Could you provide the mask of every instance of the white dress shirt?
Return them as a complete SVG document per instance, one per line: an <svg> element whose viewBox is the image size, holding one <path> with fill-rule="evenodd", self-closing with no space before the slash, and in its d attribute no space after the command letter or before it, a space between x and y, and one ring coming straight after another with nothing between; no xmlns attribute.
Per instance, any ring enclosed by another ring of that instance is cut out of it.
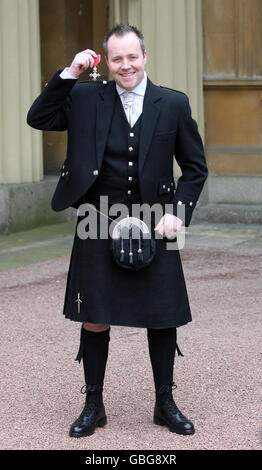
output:
<svg viewBox="0 0 262 470"><path fill-rule="evenodd" d="M132 126L134 125L141 114L143 109L143 102L147 84L147 75L145 71L144 73L144 77L140 83L133 89L128 91L132 92L134 95L134 100L132 108ZM127 90L121 87L117 84L116 83L116 88L119 95L124 108L124 100L123 95Z"/></svg>
<svg viewBox="0 0 262 470"><path fill-rule="evenodd" d="M67 67L60 73L60 77L64 79L77 79L80 77L75 77L70 74L69 71L69 67Z"/></svg>

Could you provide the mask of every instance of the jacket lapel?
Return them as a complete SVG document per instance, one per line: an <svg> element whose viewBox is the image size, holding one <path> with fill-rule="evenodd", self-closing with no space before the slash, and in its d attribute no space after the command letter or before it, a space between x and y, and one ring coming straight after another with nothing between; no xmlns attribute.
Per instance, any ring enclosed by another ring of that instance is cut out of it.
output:
<svg viewBox="0 0 262 470"><path fill-rule="evenodd" d="M140 142L139 149L139 173L141 174L145 161L150 145L158 120L160 112L160 107L158 101L161 100L161 95L158 87L155 85L148 79L147 86L144 98L142 117L141 128Z"/></svg>
<svg viewBox="0 0 262 470"><path fill-rule="evenodd" d="M117 94L115 86L115 82L111 81L107 83L106 88L99 93L100 99L97 104L96 127L96 151L97 155L98 169L100 170L102 163L105 148L109 130L113 114L115 101L117 97Z"/></svg>

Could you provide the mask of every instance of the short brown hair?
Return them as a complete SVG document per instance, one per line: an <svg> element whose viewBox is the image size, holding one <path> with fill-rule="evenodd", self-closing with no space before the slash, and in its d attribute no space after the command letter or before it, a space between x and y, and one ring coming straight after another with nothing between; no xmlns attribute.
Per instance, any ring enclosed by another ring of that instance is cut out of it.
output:
<svg viewBox="0 0 262 470"><path fill-rule="evenodd" d="M105 51L106 57L108 56L108 41L111 36L114 35L121 37L129 33L134 33L138 37L143 55L144 57L145 50L144 37L141 31L140 31L134 26L127 24L117 24L105 35L103 43L103 47Z"/></svg>

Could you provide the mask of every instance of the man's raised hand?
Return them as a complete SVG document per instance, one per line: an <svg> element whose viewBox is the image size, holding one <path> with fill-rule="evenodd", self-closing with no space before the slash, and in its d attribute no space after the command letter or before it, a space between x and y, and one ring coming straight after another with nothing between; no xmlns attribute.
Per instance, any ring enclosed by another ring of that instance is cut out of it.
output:
<svg viewBox="0 0 262 470"><path fill-rule="evenodd" d="M68 71L73 77L78 78L79 75L83 73L86 69L90 67L94 67L94 63L97 56L96 52L90 49L87 49L83 51L76 54L72 63Z"/></svg>

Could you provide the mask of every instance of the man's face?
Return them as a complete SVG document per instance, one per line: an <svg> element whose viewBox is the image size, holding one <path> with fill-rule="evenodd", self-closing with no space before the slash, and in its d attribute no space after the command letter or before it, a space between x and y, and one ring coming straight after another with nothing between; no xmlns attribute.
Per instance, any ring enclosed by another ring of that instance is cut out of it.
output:
<svg viewBox="0 0 262 470"><path fill-rule="evenodd" d="M135 33L131 32L125 34L121 37L114 35L111 36L108 41L108 56L106 60L113 79L115 80L118 85L127 90L130 90L137 86L142 80L144 76L144 69L147 57L147 53L146 50L143 57L143 55L139 40Z"/></svg>

